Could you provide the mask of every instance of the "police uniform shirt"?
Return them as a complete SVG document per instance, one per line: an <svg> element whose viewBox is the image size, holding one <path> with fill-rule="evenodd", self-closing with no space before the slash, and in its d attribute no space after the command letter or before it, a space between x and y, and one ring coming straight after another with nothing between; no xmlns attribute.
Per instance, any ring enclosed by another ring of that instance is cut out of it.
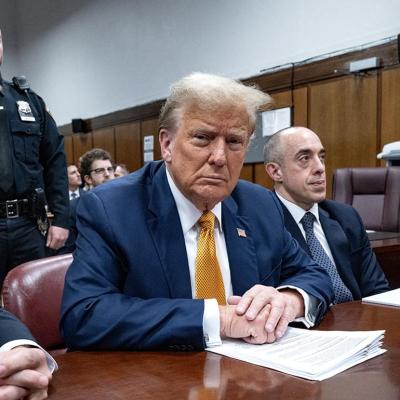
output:
<svg viewBox="0 0 400 400"><path fill-rule="evenodd" d="M13 183L7 193L0 189L0 201L26 198L37 188L44 188L49 208L54 215L53 225L68 228L69 216L69 206L67 169L64 151L63 138L59 133L55 122L48 112L42 99L29 89L22 90L12 83L3 80L0 74L1 97L3 95L3 102L8 121L9 134L11 138L11 153L13 169Z"/></svg>

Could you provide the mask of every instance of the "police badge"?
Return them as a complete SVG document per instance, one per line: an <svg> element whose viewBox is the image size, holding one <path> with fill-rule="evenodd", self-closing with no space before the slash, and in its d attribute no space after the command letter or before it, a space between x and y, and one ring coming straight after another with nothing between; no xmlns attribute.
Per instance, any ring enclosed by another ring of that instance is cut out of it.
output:
<svg viewBox="0 0 400 400"><path fill-rule="evenodd" d="M29 103L21 100L16 102L16 103L18 107L18 111L21 121L25 121L32 122L36 121Z"/></svg>

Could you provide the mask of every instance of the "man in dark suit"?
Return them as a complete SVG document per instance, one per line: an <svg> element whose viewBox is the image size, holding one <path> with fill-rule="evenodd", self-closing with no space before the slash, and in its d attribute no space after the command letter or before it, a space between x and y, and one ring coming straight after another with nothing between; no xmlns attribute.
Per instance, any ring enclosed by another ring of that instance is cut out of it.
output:
<svg viewBox="0 0 400 400"><path fill-rule="evenodd" d="M67 272L62 307L61 330L68 346L73 349L157 349L194 350L221 343L221 337L241 338L251 343L272 342L283 335L289 322L300 319L308 326L318 323L334 296L326 274L299 247L284 228L282 212L277 200L270 191L247 182L238 182L250 136L254 129L256 109L271 100L268 95L233 80L212 75L196 73L175 83L161 112L159 133L163 162L151 162L135 173L96 188L81 198L77 213L78 237L72 265Z"/></svg>
<svg viewBox="0 0 400 400"><path fill-rule="evenodd" d="M56 365L53 359L47 355L52 365L50 372L45 352L41 349L32 347L38 347L28 329L27 329L18 319L0 307L0 398L15 399L28 398L42 399L47 398L47 393L48 385L51 379L51 373L54 369Z"/></svg>
<svg viewBox="0 0 400 400"><path fill-rule="evenodd" d="M321 258L321 254L336 274L330 279L338 279L337 285L341 287L335 294L335 303L353 300L389 290L388 283L380 267L372 250L363 224L360 217L354 208L334 201L326 200L325 151L318 136L311 130L301 127L294 127L280 130L270 138L266 144L264 150L265 169L274 182L275 193L282 203L286 227L302 248L315 258ZM312 217L311 226L313 239L307 236L307 227L302 219L307 215ZM315 248L323 248L318 256L314 254ZM319 245L314 239L318 239Z"/></svg>
<svg viewBox="0 0 400 400"><path fill-rule="evenodd" d="M72 164L69 164L67 168L68 179L69 197L70 201L71 201L80 197L84 192L85 191L81 188L82 182L81 176L79 171L76 165Z"/></svg>

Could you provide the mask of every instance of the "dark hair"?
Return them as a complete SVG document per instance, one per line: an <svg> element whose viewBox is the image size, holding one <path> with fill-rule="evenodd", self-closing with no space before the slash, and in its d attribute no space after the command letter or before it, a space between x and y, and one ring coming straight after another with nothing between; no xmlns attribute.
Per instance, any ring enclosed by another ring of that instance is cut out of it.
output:
<svg viewBox="0 0 400 400"><path fill-rule="evenodd" d="M114 163L111 157L110 153L103 149L99 148L94 148L84 153L80 158L80 160L79 171L82 176L89 175L92 168L92 163L97 160L110 160L112 165L114 166Z"/></svg>

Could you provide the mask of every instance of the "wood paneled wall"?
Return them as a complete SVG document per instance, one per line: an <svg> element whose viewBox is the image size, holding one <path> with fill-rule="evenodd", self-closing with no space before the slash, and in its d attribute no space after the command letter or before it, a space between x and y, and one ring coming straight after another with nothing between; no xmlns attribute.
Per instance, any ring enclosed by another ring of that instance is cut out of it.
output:
<svg viewBox="0 0 400 400"><path fill-rule="evenodd" d="M400 68L388 69L382 73L382 77L381 118L380 125L381 141L380 145L400 140Z"/></svg>
<svg viewBox="0 0 400 400"><path fill-rule="evenodd" d="M384 144L400 139L400 70L397 41L307 64L302 63L286 69L248 79L244 82L255 83L274 98L274 108L293 106L293 118L295 126L307 126L318 134L327 151L327 168L328 198L331 193L332 177L335 169L345 167L365 167L385 165L375 157ZM65 149L69 163L77 163L83 153L93 147L101 147L109 151L117 162L125 163L132 172L143 165L143 137L150 135L154 135L154 159L161 159L158 137L158 114L163 100L98 117L85 121L85 125L92 127L89 133L72 135L70 125L62 126L61 130L65 136ZM347 73L349 62L373 56L379 57L381 67L367 74L357 75ZM262 163L244 165L241 177L270 188L273 184L267 177Z"/></svg>
<svg viewBox="0 0 400 400"><path fill-rule="evenodd" d="M114 158L118 163L122 163L126 165L129 171L133 171L140 168L142 165L142 151L141 153L142 146L140 122L132 122L134 123L125 124L116 126L114 131L115 141L115 153Z"/></svg>
<svg viewBox="0 0 400 400"><path fill-rule="evenodd" d="M161 154L158 139L158 118L154 118L141 121L117 125L112 127L97 129L87 133L64 135L64 145L68 163L73 164L78 164L80 156L92 148L97 147L107 150L115 161L117 163L122 163L126 165L129 171L134 171L140 168L144 164L143 157L143 136L154 135L154 160L161 159Z"/></svg>
<svg viewBox="0 0 400 400"><path fill-rule="evenodd" d="M362 77L351 76L310 85L308 92L308 127L318 134L326 150L327 157L326 162L327 186L327 193L329 197L332 183L331 179L334 169L344 167L372 167L377 165L376 155L379 150L377 139L377 76Z"/></svg>

